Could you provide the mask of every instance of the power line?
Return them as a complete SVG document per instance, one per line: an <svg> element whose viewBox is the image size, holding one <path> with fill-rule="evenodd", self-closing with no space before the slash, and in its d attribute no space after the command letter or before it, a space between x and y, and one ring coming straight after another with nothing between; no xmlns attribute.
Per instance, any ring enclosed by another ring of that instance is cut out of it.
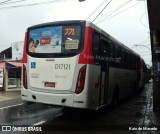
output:
<svg viewBox="0 0 160 134"><path fill-rule="evenodd" d="M135 43L139 45L144 44L144 42L147 42L145 41L150 40L150 37L145 38L143 41L142 41L138 43Z"/></svg>
<svg viewBox="0 0 160 134"><path fill-rule="evenodd" d="M108 3L107 4L101 11L95 18L92 22L94 22L98 17L105 9L111 2L113 0L109 0L111 1Z"/></svg>
<svg viewBox="0 0 160 134"><path fill-rule="evenodd" d="M137 3L123 10L122 11L115 14L111 16L100 21L95 24L98 24L111 18L118 15L119 14L129 9L130 9L135 6L139 4L140 2Z"/></svg>
<svg viewBox="0 0 160 134"><path fill-rule="evenodd" d="M113 12L116 12L120 9L127 5L128 4L134 0L130 0L122 4L118 7L114 9L108 13L98 18L99 19L103 19L103 18L111 15L115 13Z"/></svg>
<svg viewBox="0 0 160 134"><path fill-rule="evenodd" d="M145 10L145 13L143 13L140 19L141 24L147 28L148 30L149 27L144 24L143 25L142 19L144 15L146 15L147 12Z"/></svg>
<svg viewBox="0 0 160 134"><path fill-rule="evenodd" d="M28 4L21 5L11 6L5 7L1 7L0 10L10 9L17 8L25 7L34 6L46 4L50 4L58 2L61 2L59 0L55 0L53 1L49 1L36 3ZM65 0L60 0L63 1Z"/></svg>
<svg viewBox="0 0 160 134"><path fill-rule="evenodd" d="M10 4L17 3L25 1L28 1L26 0L21 0L10 2L8 2L13 0L6 0L8 1L4 1L3 3L0 3L0 5L5 5Z"/></svg>
<svg viewBox="0 0 160 134"><path fill-rule="evenodd" d="M105 18L102 20L96 23L97 24L109 19L115 16L116 16L121 13L129 9L130 9L140 3L141 2L139 2L135 4L117 13L107 18Z"/></svg>
<svg viewBox="0 0 160 134"><path fill-rule="evenodd" d="M88 20L100 7L108 0L104 0L101 4L88 15L85 20Z"/></svg>
<svg viewBox="0 0 160 134"><path fill-rule="evenodd" d="M0 5L10 1L13 1L11 0L5 0L7 1L0 2Z"/></svg>

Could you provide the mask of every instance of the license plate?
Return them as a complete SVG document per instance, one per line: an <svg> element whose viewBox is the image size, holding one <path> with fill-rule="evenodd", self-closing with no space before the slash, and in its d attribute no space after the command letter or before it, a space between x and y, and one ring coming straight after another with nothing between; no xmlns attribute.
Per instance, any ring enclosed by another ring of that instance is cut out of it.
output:
<svg viewBox="0 0 160 134"><path fill-rule="evenodd" d="M55 88L55 84L57 83L54 82L44 82L44 87L51 87Z"/></svg>

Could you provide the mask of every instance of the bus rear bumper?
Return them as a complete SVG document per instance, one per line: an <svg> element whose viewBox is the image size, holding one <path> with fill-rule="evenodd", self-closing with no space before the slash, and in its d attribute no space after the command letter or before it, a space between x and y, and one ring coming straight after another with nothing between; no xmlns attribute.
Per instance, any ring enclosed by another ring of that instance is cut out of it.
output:
<svg viewBox="0 0 160 134"><path fill-rule="evenodd" d="M21 94L22 100L33 102L42 103L49 104L58 105L72 107L73 103L73 94L56 94L41 92L39 92L27 89L22 88L21 90Z"/></svg>
<svg viewBox="0 0 160 134"><path fill-rule="evenodd" d="M21 90L21 94L22 100L33 102L49 104L57 105L62 106L69 107L80 108L84 109L82 108L93 109L88 106L87 96L86 94L82 94L77 96L77 95L73 93L67 94L56 94L41 92L39 92L27 89L22 88Z"/></svg>

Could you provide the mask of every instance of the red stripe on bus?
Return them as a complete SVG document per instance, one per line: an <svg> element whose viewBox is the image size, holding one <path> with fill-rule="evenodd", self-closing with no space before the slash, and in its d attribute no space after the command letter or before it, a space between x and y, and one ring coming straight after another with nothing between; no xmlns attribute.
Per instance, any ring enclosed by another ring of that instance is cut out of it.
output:
<svg viewBox="0 0 160 134"><path fill-rule="evenodd" d="M27 55L26 51L27 43L27 31L25 34L24 45L23 54L22 61L23 63L27 63Z"/></svg>
<svg viewBox="0 0 160 134"><path fill-rule="evenodd" d="M92 52L92 31L93 31L91 27L86 27L85 31L84 40L84 46L83 50L80 55L79 58L79 62L77 63L82 64L94 64L94 60Z"/></svg>

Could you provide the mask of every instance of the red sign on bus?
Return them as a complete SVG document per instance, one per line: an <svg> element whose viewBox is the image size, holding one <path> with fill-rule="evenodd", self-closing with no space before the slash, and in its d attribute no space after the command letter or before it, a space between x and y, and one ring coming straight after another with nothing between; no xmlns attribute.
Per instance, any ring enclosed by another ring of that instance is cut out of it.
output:
<svg viewBox="0 0 160 134"><path fill-rule="evenodd" d="M40 42L41 45L50 44L50 38L42 38L41 37Z"/></svg>

